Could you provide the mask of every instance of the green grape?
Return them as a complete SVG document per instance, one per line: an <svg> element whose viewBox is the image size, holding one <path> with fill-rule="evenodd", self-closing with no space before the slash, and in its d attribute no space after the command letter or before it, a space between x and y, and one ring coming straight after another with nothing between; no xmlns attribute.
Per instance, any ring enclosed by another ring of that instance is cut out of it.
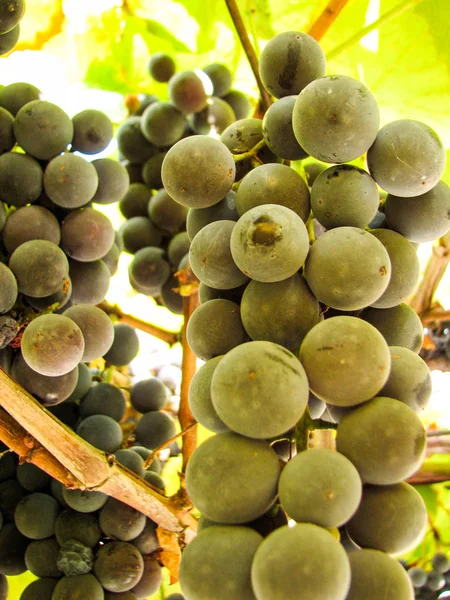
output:
<svg viewBox="0 0 450 600"><path fill-rule="evenodd" d="M101 111L93 109L87 109L75 115L72 119L74 129L74 133L72 141L72 152L77 151L88 155L100 153L107 148L113 137L113 124L107 115Z"/></svg>
<svg viewBox="0 0 450 600"><path fill-rule="evenodd" d="M14 152L8 152L0 156L0 199L7 204L19 207L24 206L37 200L41 193L43 188L43 171L38 161L28 154L21 154Z"/></svg>
<svg viewBox="0 0 450 600"><path fill-rule="evenodd" d="M113 453L118 450L122 442L122 431L120 425L112 418L102 414L96 414L87 417L80 422L76 429L76 433L85 440L97 448L108 453Z"/></svg>
<svg viewBox="0 0 450 600"><path fill-rule="evenodd" d="M159 447L176 434L176 428L173 419L165 413L158 411L151 411L144 414L139 420L136 430L136 442L149 449L154 449Z"/></svg>
<svg viewBox="0 0 450 600"><path fill-rule="evenodd" d="M215 525L204 530L188 544L183 553L180 568L180 583L183 593L191 600L248 600L255 600L255 596L252 590L251 579L251 567L254 556L263 539L257 532L247 527L241 527L230 525Z"/></svg>
<svg viewBox="0 0 450 600"><path fill-rule="evenodd" d="M194 452L188 464L186 472L186 485L189 496L196 507L209 518L217 522L235 524L248 522L264 514L272 504L275 499L280 467L276 453L265 441L246 438L231 432L224 432L207 439Z"/></svg>
<svg viewBox="0 0 450 600"><path fill-rule="evenodd" d="M115 452L116 461L131 471L135 472L139 476L143 477L145 473L143 466L144 461L142 457L136 452L130 449L121 449Z"/></svg>
<svg viewBox="0 0 450 600"><path fill-rule="evenodd" d="M403 554L411 550L418 544L426 530L427 522L427 514L426 507L422 498L415 488L405 482L392 485L378 486L368 485L364 486L362 500L358 509L346 526L346 530L352 540L361 547L374 549L395 555Z"/></svg>
<svg viewBox="0 0 450 600"><path fill-rule="evenodd" d="M123 196L120 200L118 206L121 213L127 219L138 216L147 216L147 212L149 207L149 202L152 197L152 191L145 184L138 182L132 182Z"/></svg>
<svg viewBox="0 0 450 600"><path fill-rule="evenodd" d="M90 573L86 574L67 577L65 575L56 585L53 592L52 600L65 600L71 598L89 598L89 600L104 600L104 593L101 585L95 576Z"/></svg>
<svg viewBox="0 0 450 600"><path fill-rule="evenodd" d="M9 214L6 220L2 233L2 240L9 254L13 253L15 249L25 242L35 239L43 239L59 245L61 236L61 231L59 223L53 213L41 206L32 205L22 207Z"/></svg>
<svg viewBox="0 0 450 600"><path fill-rule="evenodd" d="M136 216L128 219L121 227L119 231L122 238L125 250L133 255L140 250L148 250L148 246L160 246L162 239L162 231L146 216Z"/></svg>
<svg viewBox="0 0 450 600"><path fill-rule="evenodd" d="M298 522L314 523L325 528L339 527L348 521L356 511L360 502L362 494L362 484L358 472L352 463L343 455L337 452L322 448L313 448L299 453L287 463L281 474L278 489L280 503L291 518Z"/></svg>
<svg viewBox="0 0 450 600"><path fill-rule="evenodd" d="M141 554L133 545L127 542L119 541L114 541L101 546L95 557L94 568L95 575L105 590L113 592L122 592L130 590L138 583L142 576L144 571L144 562Z"/></svg>
<svg viewBox="0 0 450 600"><path fill-rule="evenodd" d="M427 405L430 399L432 391L432 382L430 372L426 363L414 352L406 348L398 346L390 346L391 360L391 368L388 380L380 392L380 395L396 399L404 403L417 413L420 413Z"/></svg>
<svg viewBox="0 0 450 600"><path fill-rule="evenodd" d="M71 209L80 207L92 200L96 192L98 185L98 177L97 172L94 166L83 158L77 155L67 153L57 157L50 161L45 170L44 175L44 184L45 192L52 201L59 206Z"/></svg>
<svg viewBox="0 0 450 600"><path fill-rule="evenodd" d="M152 246L148 246L138 250L129 266L129 276L132 286L136 288L136 285L152 289L159 289L162 284L169 278L171 269L169 263L164 259L165 254L162 249Z"/></svg>
<svg viewBox="0 0 450 600"><path fill-rule="evenodd" d="M270 40L264 48L259 59L259 70L264 87L277 98L300 93L310 82L325 75L326 63L325 56L322 49L316 40L305 33L294 31L287 31L277 35Z"/></svg>
<svg viewBox="0 0 450 600"><path fill-rule="evenodd" d="M80 513L93 513L97 511L106 503L108 496L101 492L84 490L63 488L62 495L67 506Z"/></svg>
<svg viewBox="0 0 450 600"><path fill-rule="evenodd" d="M305 276L309 286L318 300L326 305L339 310L348 311L358 310L374 303L386 291L391 275L391 264L389 255L383 244L368 232L356 227L337 227L326 232L315 241L310 250L305 265ZM363 280L365 285L360 285Z"/></svg>
<svg viewBox="0 0 450 600"><path fill-rule="evenodd" d="M8 266L3 263L0 263L0 314L6 313L12 309L17 299L18 293L18 287L16 278L12 270Z"/></svg>
<svg viewBox="0 0 450 600"><path fill-rule="evenodd" d="M86 304L79 304L71 307L64 311L64 316L68 317L74 321L80 328L82 332L85 344L84 353L82 358L82 362L89 362L103 356L110 348L113 342L114 336L114 330L112 322L108 315L98 307Z"/></svg>
<svg viewBox="0 0 450 600"><path fill-rule="evenodd" d="M444 171L446 158L444 145L433 129L418 121L407 119L401 119L389 123L380 129L374 142L367 154L367 162L370 173L378 185L384 190L397 196L406 197L419 196L431 190L439 181Z"/></svg>
<svg viewBox="0 0 450 600"><path fill-rule="evenodd" d="M210 300L217 299L226 299L231 301L237 304L240 304L243 294L247 284L238 287L227 290L223 290L212 288L201 282L200 281L199 290L199 298L200 304L204 304L206 302Z"/></svg>
<svg viewBox="0 0 450 600"><path fill-rule="evenodd" d="M161 229L171 233L175 233L181 230L185 225L188 209L184 206L173 200L163 187L155 193L147 203L147 208L146 213L154 224Z"/></svg>
<svg viewBox="0 0 450 600"><path fill-rule="evenodd" d="M130 391L130 401L134 409L141 413L160 410L164 408L168 400L169 394L169 390L160 380L155 377L138 381L132 387Z"/></svg>
<svg viewBox="0 0 450 600"><path fill-rule="evenodd" d="M26 462L21 464L17 468L16 475L17 479L23 488L30 492L35 492L44 490L49 484L51 479L49 475L34 464Z"/></svg>
<svg viewBox="0 0 450 600"><path fill-rule="evenodd" d="M114 340L112 346L104 356L106 362L115 366L124 366L129 364L137 355L139 351L139 339L134 328L126 324L120 323L114 325Z"/></svg>
<svg viewBox="0 0 450 600"><path fill-rule="evenodd" d="M226 195L234 181L235 175L235 163L231 153L223 143L210 137L197 135L180 140L166 154L161 170L163 184L169 195L176 201L185 206L192 208L203 208L211 206L219 202Z"/></svg>
<svg viewBox="0 0 450 600"><path fill-rule="evenodd" d="M229 92L232 84L232 74L226 65L219 63L214 63L206 66L202 69L209 77L213 85L213 95L221 98Z"/></svg>
<svg viewBox="0 0 450 600"><path fill-rule="evenodd" d="M419 467L424 457L426 445L426 435L425 430L419 418L409 406L392 398L379 396L347 413L340 421L337 432L336 446L338 451L352 461L364 482L379 485L388 485L395 484L412 475Z"/></svg>
<svg viewBox="0 0 450 600"><path fill-rule="evenodd" d="M110 497L100 511L99 516L99 523L103 532L107 537L123 541L129 541L138 536L143 531L146 520L146 516L128 505L114 498Z"/></svg>
<svg viewBox="0 0 450 600"><path fill-rule="evenodd" d="M253 207L269 204L283 206L293 210L305 223L310 213L309 190L306 184L297 172L285 165L274 163L270 163L258 167L248 173L240 183L236 196L236 208L240 217Z"/></svg>
<svg viewBox="0 0 450 600"><path fill-rule="evenodd" d="M9 111L4 108L0 106L0 155L11 150L14 146L16 142L13 129L14 117Z"/></svg>
<svg viewBox="0 0 450 600"><path fill-rule="evenodd" d="M69 275L72 285L72 289L71 300L73 304L84 303L93 304L97 304L103 300L108 290L111 276L109 269L103 261L99 260L85 263L74 260L69 260Z"/></svg>
<svg viewBox="0 0 450 600"><path fill-rule="evenodd" d="M175 73L170 79L168 87L169 97L173 105L179 110L184 113L200 112L205 106L207 101L207 94L205 88L204 79L199 77L195 71L184 71L183 72Z"/></svg>
<svg viewBox="0 0 450 600"><path fill-rule="evenodd" d="M141 534L132 540L132 544L140 551L142 555L150 554L159 548L159 542L156 533L156 529L157 525L151 519L147 518L144 528ZM147 475L148 474L153 471L147 471Z"/></svg>
<svg viewBox="0 0 450 600"><path fill-rule="evenodd" d="M329 168L329 164L315 160L316 159L310 159L309 161L305 161L304 166L306 178L308 184L311 188L317 178L325 169Z"/></svg>
<svg viewBox="0 0 450 600"><path fill-rule="evenodd" d="M104 382L100 382L90 388L86 394L82 398L79 407L80 415L83 419L90 416L99 414L108 416L119 423L124 416L126 409L126 401L125 396L121 389L112 384ZM76 306L73 308L79 308Z"/></svg>
<svg viewBox="0 0 450 600"><path fill-rule="evenodd" d="M292 115L297 95L291 95L279 99L270 106L264 116L262 125L264 138L267 145L275 155L286 160L302 160L308 156L298 142L294 134L292 123Z"/></svg>
<svg viewBox="0 0 450 600"><path fill-rule="evenodd" d="M25 564L30 572L37 577L60 578L63 574L59 569L57 563L60 550L60 545L53 536L46 539L33 540L28 546L25 553Z"/></svg>
<svg viewBox="0 0 450 600"><path fill-rule="evenodd" d="M161 299L165 307L170 311L175 314L182 315L184 311L183 304L183 298L178 291L180 287L179 280L172 274L163 284L161 287Z"/></svg>
<svg viewBox="0 0 450 600"><path fill-rule="evenodd" d="M58 581L57 579L49 578L41 578L43 579L38 579L30 583L23 591L20 597L20 600L52 600L53 591Z"/></svg>
<svg viewBox="0 0 450 600"><path fill-rule="evenodd" d="M224 100L214 96L208 100L207 104L201 112L195 113L191 116L190 124L195 134L209 135L212 132L220 134L237 120L234 112L230 105Z"/></svg>
<svg viewBox="0 0 450 600"><path fill-rule="evenodd" d="M60 506L56 499L45 493L36 492L27 496L20 501L15 510L14 519L16 525L21 534L33 540L41 540L54 535L56 519L60 511ZM39 515L38 519L35 517Z"/></svg>
<svg viewBox="0 0 450 600"><path fill-rule="evenodd" d="M0 570L1 574L9 576L19 575L27 571L27 567L24 558L27 547L31 540L20 532L14 523L6 523L0 531ZM11 486L11 481L7 481L7 485Z"/></svg>
<svg viewBox="0 0 450 600"><path fill-rule="evenodd" d="M7 110L15 117L19 110L26 104L31 101L40 99L41 91L31 84L24 82L18 82L5 86L0 89L0 106Z"/></svg>
<svg viewBox="0 0 450 600"><path fill-rule="evenodd" d="M19 39L20 35L20 24L17 24L15 27L6 33L0 35L0 56L7 53L11 51L17 43Z"/></svg>
<svg viewBox="0 0 450 600"><path fill-rule="evenodd" d="M135 594L138 599L144 599L148 598L157 592L161 586L163 577L161 568L156 558L151 556L143 556L144 566L142 576L137 584L130 590Z"/></svg>
<svg viewBox="0 0 450 600"><path fill-rule="evenodd" d="M59 545L62 546L70 540L75 540L88 547L92 548L98 544L102 536L97 513L82 513L75 510L66 509L59 514L55 524L55 535Z"/></svg>
<svg viewBox="0 0 450 600"><path fill-rule="evenodd" d="M176 234L172 237L168 245L167 250L167 256L171 265L174 269L178 269L177 268L183 258L188 255L190 246L190 241L186 231L184 231Z"/></svg>
<svg viewBox="0 0 450 600"><path fill-rule="evenodd" d="M344 75L331 75L314 80L302 90L297 98L293 113L293 130L299 144L310 155L319 160L330 163L341 163L356 159L368 150L376 138L379 124L379 112L376 100L368 88L359 81Z"/></svg>
<svg viewBox="0 0 450 600"><path fill-rule="evenodd" d="M191 241L201 229L212 222L225 220L232 221L237 221L239 217L235 205L235 192L231 190L223 199L213 206L206 208L191 208L188 210L186 222L186 227L188 235Z"/></svg>
<svg viewBox="0 0 450 600"><path fill-rule="evenodd" d="M189 406L194 417L201 425L216 433L220 433L226 431L230 430L223 422L218 415L212 403L211 394L211 380L216 368L224 356L217 356L207 361L197 370L192 379L189 387L188 396Z"/></svg>
<svg viewBox="0 0 450 600"><path fill-rule="evenodd" d="M414 600L414 590L407 573L399 563L388 555L378 550L367 549L348 553L351 570L351 586L346 600L365 600L369 598L379 598L385 600Z"/></svg>
<svg viewBox="0 0 450 600"><path fill-rule="evenodd" d="M0 6L0 35L7 33L17 26L25 14L25 0L9 0L6 2L2 2Z"/></svg>
<svg viewBox="0 0 450 600"><path fill-rule="evenodd" d="M231 253L234 261L240 270L246 275L255 280L269 283L281 281L290 277L303 265L309 250L308 234L304 223L300 217L290 209L283 206L272 204L253 207L240 217L233 230L230 241Z"/></svg>
<svg viewBox="0 0 450 600"><path fill-rule="evenodd" d="M107 158L93 160L92 163L97 173L98 179L98 187L91 201L99 204L111 204L120 201L128 191L130 180L128 172L122 164L115 160Z"/></svg>
<svg viewBox="0 0 450 600"><path fill-rule="evenodd" d="M273 342L292 349L300 345L308 331L319 322L320 307L317 301L309 289L303 278L297 273L280 282L266 283L251 281L246 287L241 299L241 318L246 331L252 340L263 340Z"/></svg>
<svg viewBox="0 0 450 600"><path fill-rule="evenodd" d="M421 321L418 315L411 307L403 303L388 309L368 308L361 313L360 317L368 322L378 329L386 340L389 346L401 346L409 349L416 353L420 351L423 341L423 329Z"/></svg>
<svg viewBox="0 0 450 600"><path fill-rule="evenodd" d="M153 79L158 82L164 83L169 81L171 77L175 74L176 68L175 62L173 58L169 55L164 53L159 52L152 55L150 60L148 66L149 73Z"/></svg>
<svg viewBox="0 0 450 600"><path fill-rule="evenodd" d="M349 316L338 316L324 320L313 327L307 334L301 346L299 357L308 377L310 389L316 396L330 404L338 406L352 406L360 404L374 397L388 380L391 359L388 346L382 335L374 327L358 318Z"/></svg>
<svg viewBox="0 0 450 600"><path fill-rule="evenodd" d="M143 134L141 128L141 116L132 116L121 124L117 132L117 141L120 154L132 163L142 164L151 157L158 153L157 148L146 139Z"/></svg>
<svg viewBox="0 0 450 600"><path fill-rule="evenodd" d="M166 156L167 152L157 152L146 161L142 167L142 178L145 184L149 187L153 189L159 189L163 187L161 172L162 165Z"/></svg>
<svg viewBox="0 0 450 600"><path fill-rule="evenodd" d="M230 90L222 99L230 105L234 112L237 120L246 119L249 117L252 107L250 102L247 96L242 92L238 90Z"/></svg>
<svg viewBox="0 0 450 600"><path fill-rule="evenodd" d="M345 551L339 542L327 531L311 523L301 523L290 527L286 525L271 533L260 545L253 560L251 574L253 589L257 600L285 600L290 597L299 600L345 600L349 589L351 576L349 562Z"/></svg>
<svg viewBox="0 0 450 600"><path fill-rule="evenodd" d="M158 147L162 147L171 146L181 139L184 133L186 124L186 119L185 115L169 102L158 102L149 105L142 114L141 123L142 132L148 141Z"/></svg>
<svg viewBox="0 0 450 600"><path fill-rule="evenodd" d="M114 230L111 222L106 215L90 207L71 211L64 220L61 225L61 247L67 255L76 260L83 262L91 262L102 258L110 249L114 242Z"/></svg>

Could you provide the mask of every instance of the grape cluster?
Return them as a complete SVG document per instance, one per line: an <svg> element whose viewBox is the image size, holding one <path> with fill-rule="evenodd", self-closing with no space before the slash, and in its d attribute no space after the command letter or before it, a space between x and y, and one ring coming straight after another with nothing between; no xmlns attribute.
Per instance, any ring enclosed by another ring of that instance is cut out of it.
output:
<svg viewBox="0 0 450 600"><path fill-rule="evenodd" d="M173 59L165 54L155 53L149 62L149 71L152 78L159 82L168 82L169 101L160 101L156 96L128 97L127 104L132 114L120 127L118 133L119 152L130 175L131 186L119 203L119 208L126 221L120 229L125 251L133 255L129 270L129 279L132 287L138 292L154 297L174 313L183 314L182 298L178 291L179 283L174 273L186 268L193 227L186 225L188 207L177 202L170 196L170 189L163 187L161 167L167 153L179 140L201 134L220 134L238 118L247 117L251 106L246 96L236 90L231 90L232 75L226 66L218 63L208 65L201 71L189 71L177 72ZM228 201L234 214L234 194L229 194ZM216 148L213 141L212 152Z"/></svg>
<svg viewBox="0 0 450 600"><path fill-rule="evenodd" d="M419 265L415 245L446 234L449 230L450 188L440 180L445 166L445 151L437 133L416 120L397 120L379 129L379 112L375 98L365 85L345 75L325 75L325 58L317 42L301 32L286 32L273 38L263 50L259 66L264 87L277 98L264 117L239 120L225 128L219 140L198 134L180 139L165 153L161 173L164 189L174 201L188 208L187 230L191 240L188 262L200 282L200 304L187 323L187 339L194 353L205 362L192 379L188 402L197 421L215 433L195 450L186 469L186 487L193 504L201 512L200 533L184 550L180 570L181 589L189 600L277 600L281 598L351 600L374 598L413 600L413 584L393 556L407 552L419 542L427 525L426 507L419 493L405 481L420 467L425 453L426 433L418 415L431 396L431 376L425 363L418 355L424 335L419 318L405 302L418 285ZM313 421L326 410L325 418L337 427L336 451L307 447L308 431L326 424ZM320 162L308 184L287 162L310 156ZM367 153L367 170L350 163Z"/></svg>
<svg viewBox="0 0 450 600"><path fill-rule="evenodd" d="M431 564L432 569L428 571L420 567L411 567L407 568L407 573L414 587L416 600L438 600L446 597L445 592L450 592L450 561L446 555L442 552L438 552L432 557Z"/></svg>
<svg viewBox="0 0 450 600"><path fill-rule="evenodd" d="M155 554L159 547L155 523L133 508L100 492L66 488L32 463L19 464L15 454L7 451L0 459L0 572L7 591L6 575L17 575L28 570L38 578L25 589L20 600L63 600L74 597L95 600L110 600L118 595L131 600L146 598L157 591L162 582L162 570ZM164 494L164 483L161 474L167 456L155 457L148 469L144 469L144 462L153 451L175 434L175 423L166 411L170 404L170 392L161 380L154 377L135 382L127 392L105 378L103 373L80 362L77 386L69 397L48 410L68 427L97 448L114 455L117 462L144 479L156 490ZM107 356L110 365L122 365L137 353L138 343L135 331L127 325L117 324L115 328L114 342ZM126 427L136 421L135 433L124 436L121 423ZM179 451L171 445L171 454ZM0 452L8 450L2 445Z"/></svg>
<svg viewBox="0 0 450 600"><path fill-rule="evenodd" d="M20 22L24 16L25 12L25 0L0 0L0 56L11 51L18 42L20 34Z"/></svg>

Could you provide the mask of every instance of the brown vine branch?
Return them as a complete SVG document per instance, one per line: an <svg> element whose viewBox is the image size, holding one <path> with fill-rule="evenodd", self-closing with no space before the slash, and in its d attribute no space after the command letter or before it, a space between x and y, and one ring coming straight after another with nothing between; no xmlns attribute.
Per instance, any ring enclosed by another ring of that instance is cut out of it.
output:
<svg viewBox="0 0 450 600"><path fill-rule="evenodd" d="M225 0L229 12L239 38L253 73L260 93L262 112L264 113L270 106L272 102L271 96L264 87L259 72L258 58L248 35L247 30L240 13L236 0Z"/></svg>
<svg viewBox="0 0 450 600"><path fill-rule="evenodd" d="M179 334L171 332L149 323L141 320L131 315L122 312L122 310L116 305L112 305L105 301L104 301L97 305L100 308L109 315L115 316L119 322L127 324L136 329L143 331L160 339L170 345L172 345L179 341Z"/></svg>
<svg viewBox="0 0 450 600"><path fill-rule="evenodd" d="M328 4L315 21L306 29L306 33L313 37L316 41L320 41L337 18L344 7L345 7L349 0L329 0Z"/></svg>
<svg viewBox="0 0 450 600"><path fill-rule="evenodd" d="M154 459L160 451L168 447L179 438L184 436L198 424L194 422L184 430L178 433L159 446L159 447L152 451L145 461L143 465L143 469L148 469L152 464Z"/></svg>
<svg viewBox="0 0 450 600"><path fill-rule="evenodd" d="M0 368L0 392L1 404L4 410L0 410L0 439L24 459L35 464L69 488L101 491L135 508L166 529L173 531L181 531L182 527L179 517L183 511L178 504L154 491L145 481L121 465L114 462L104 453L89 444L60 422L2 370Z"/></svg>

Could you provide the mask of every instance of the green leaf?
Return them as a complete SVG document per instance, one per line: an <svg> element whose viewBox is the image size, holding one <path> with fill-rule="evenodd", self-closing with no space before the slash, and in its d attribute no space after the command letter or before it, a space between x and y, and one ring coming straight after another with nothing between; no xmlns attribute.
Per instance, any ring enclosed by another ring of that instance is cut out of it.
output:
<svg viewBox="0 0 450 600"><path fill-rule="evenodd" d="M415 488L419 493L424 501L427 509L428 514L429 514L433 520L436 516L438 508L438 496L436 491L432 485L416 485Z"/></svg>
<svg viewBox="0 0 450 600"><path fill-rule="evenodd" d="M242 12L246 15L251 33L263 39L268 40L275 36L277 32L274 29L272 22L272 11L270 3L270 0L247 0L245 8Z"/></svg>
<svg viewBox="0 0 450 600"><path fill-rule="evenodd" d="M170 43L174 51L179 52L187 53L191 53L192 51L189 47L172 34L167 28L160 23L156 21L149 19L142 19L144 25L145 31L149 34L166 41Z"/></svg>

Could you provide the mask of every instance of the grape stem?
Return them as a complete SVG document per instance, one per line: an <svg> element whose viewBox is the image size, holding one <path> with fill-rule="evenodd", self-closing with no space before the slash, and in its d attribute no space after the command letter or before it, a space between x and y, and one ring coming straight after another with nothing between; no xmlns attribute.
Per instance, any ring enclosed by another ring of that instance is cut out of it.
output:
<svg viewBox="0 0 450 600"><path fill-rule="evenodd" d="M190 431L197 425L197 422L192 422L187 428L182 431L177 433L157 448L151 452L151 453L144 462L143 467L146 470L152 465L153 461L159 452L169 446L174 442L181 437L186 435Z"/></svg>
<svg viewBox="0 0 450 600"><path fill-rule="evenodd" d="M320 41L334 22L348 2L348 0L329 0L327 5L316 20L306 29L306 33L313 37L316 41Z"/></svg>
<svg viewBox="0 0 450 600"><path fill-rule="evenodd" d="M262 164L257 155L260 150L266 146L266 141L263 139L259 142L252 148L246 152L238 154L234 154L233 157L235 162L239 162L248 159L252 160L257 159L258 163Z"/></svg>
<svg viewBox="0 0 450 600"><path fill-rule="evenodd" d="M311 431L318 430L326 430L337 429L337 423L333 423L320 419L312 419L308 408L306 408L305 412L294 428L292 439L296 442L297 452L300 452L308 449L309 434Z"/></svg>
<svg viewBox="0 0 450 600"><path fill-rule="evenodd" d="M264 113L270 106L272 102L271 96L264 87L259 72L258 59L254 48L251 42L246 28L237 5L236 0L225 0L226 5L247 58L254 75L261 97L261 105Z"/></svg>
<svg viewBox="0 0 450 600"><path fill-rule="evenodd" d="M311 245L315 242L315 240L314 220L314 216L312 212L311 212L306 224L310 246Z"/></svg>

